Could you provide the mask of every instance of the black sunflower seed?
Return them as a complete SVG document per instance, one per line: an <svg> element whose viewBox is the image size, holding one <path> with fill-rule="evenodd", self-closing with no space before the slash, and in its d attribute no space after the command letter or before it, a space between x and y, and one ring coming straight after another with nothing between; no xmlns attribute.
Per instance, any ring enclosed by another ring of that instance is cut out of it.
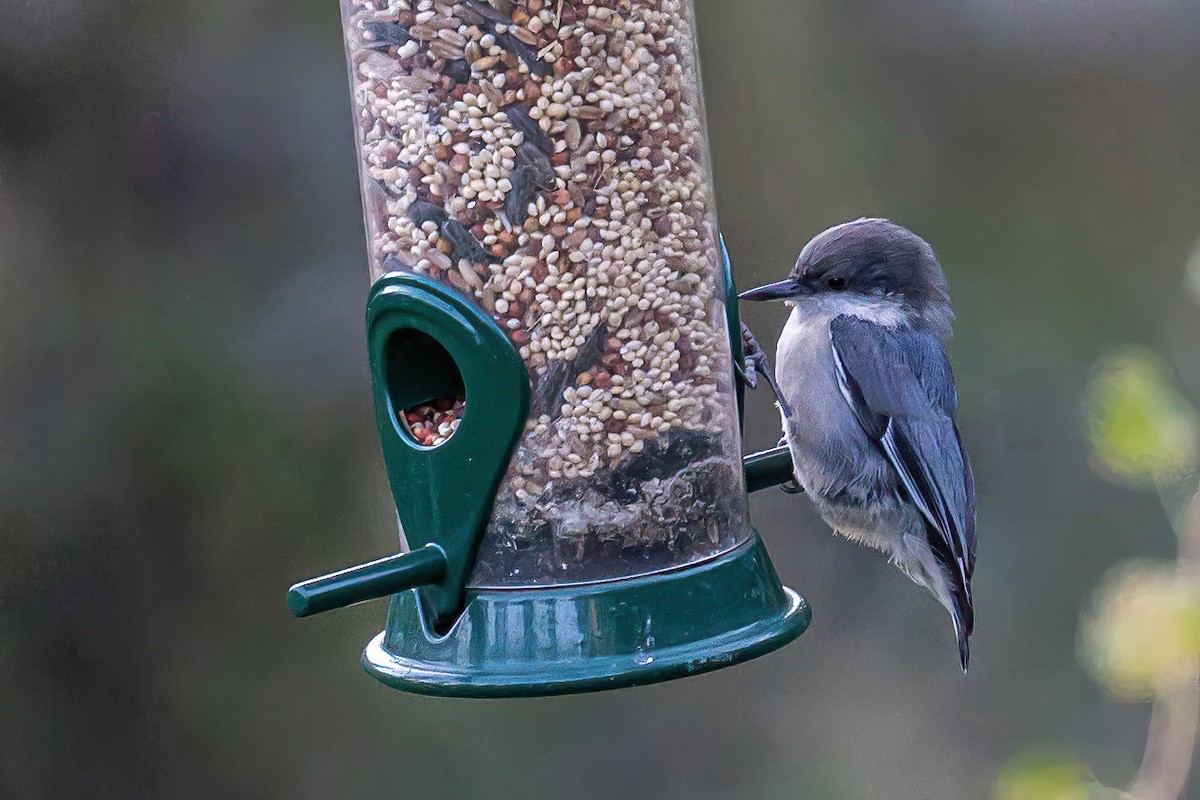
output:
<svg viewBox="0 0 1200 800"><path fill-rule="evenodd" d="M442 72L457 83L461 84L470 82L472 71L469 63L464 59L457 60L447 60L443 68Z"/></svg>
<svg viewBox="0 0 1200 800"><path fill-rule="evenodd" d="M538 51L509 33L497 34L495 36L498 44L505 49L517 56L524 62L531 73L537 77L545 78L553 73L553 65L538 57Z"/></svg>
<svg viewBox="0 0 1200 800"><path fill-rule="evenodd" d="M533 185L546 191L555 188L556 180L556 174L548 155L527 139L518 147L516 160L519 164L528 168Z"/></svg>
<svg viewBox="0 0 1200 800"><path fill-rule="evenodd" d="M385 273L396 272L405 272L410 273L414 271L398 257L395 255L390 255L383 260L383 268Z"/></svg>
<svg viewBox="0 0 1200 800"><path fill-rule="evenodd" d="M591 369L600 361L609 329L605 322L601 322L586 339L577 356L573 361L557 360L551 361L545 374L539 377L531 399L531 410L533 417L546 416L556 419L561 416L562 396L566 388L575 384L578 378L582 373Z"/></svg>
<svg viewBox="0 0 1200 800"><path fill-rule="evenodd" d="M452 248L452 257L456 259L463 259L475 263L487 262L490 258L483 247L465 227L457 219L447 218L440 225L441 234L450 244Z"/></svg>
<svg viewBox="0 0 1200 800"><path fill-rule="evenodd" d="M470 13L490 22L495 23L508 24L511 20L507 15L490 4L479 0L460 0L458 6L467 9Z"/></svg>
<svg viewBox="0 0 1200 800"><path fill-rule="evenodd" d="M416 200L409 206L408 215L411 221L420 228L426 222L433 222L440 227L447 220L448 215L444 208L423 200Z"/></svg>
<svg viewBox="0 0 1200 800"><path fill-rule="evenodd" d="M512 185L511 190L506 194L504 203L505 213L511 225L515 227L522 227L528 216L528 207L532 197L533 189L529 166L518 166L511 174L509 179Z"/></svg>
<svg viewBox="0 0 1200 800"><path fill-rule="evenodd" d="M528 141L532 142L535 146L547 155L551 155L553 151L553 143L549 135L530 117L528 112L522 105L514 103L502 109L515 129L522 132Z"/></svg>
<svg viewBox="0 0 1200 800"><path fill-rule="evenodd" d="M413 39L408 28L397 23L378 21L363 22L363 28L373 37L372 47L402 46Z"/></svg>

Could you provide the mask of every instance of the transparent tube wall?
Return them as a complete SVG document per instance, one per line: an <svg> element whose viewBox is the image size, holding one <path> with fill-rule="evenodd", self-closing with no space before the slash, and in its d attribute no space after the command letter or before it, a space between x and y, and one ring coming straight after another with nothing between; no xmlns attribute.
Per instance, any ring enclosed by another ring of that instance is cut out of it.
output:
<svg viewBox="0 0 1200 800"><path fill-rule="evenodd" d="M355 108L372 277L403 269L430 276L470 296L495 319L519 349L532 377L532 413L498 498L472 580L476 586L540 585L625 577L686 564L725 551L749 535L727 327L720 281L717 236L691 0L492 0L341 0ZM486 413L488 397L470 396L464 413Z"/></svg>

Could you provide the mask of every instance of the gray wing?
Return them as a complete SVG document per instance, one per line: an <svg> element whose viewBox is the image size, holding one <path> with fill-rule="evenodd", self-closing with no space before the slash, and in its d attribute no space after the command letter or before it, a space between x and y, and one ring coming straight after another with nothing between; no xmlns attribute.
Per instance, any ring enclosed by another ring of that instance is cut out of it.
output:
<svg viewBox="0 0 1200 800"><path fill-rule="evenodd" d="M970 611L970 584L975 562L975 492L972 472L956 426L957 398L952 370L939 340L931 334L909 328L888 329L855 317L841 316L831 322L830 335L841 391L865 431L882 449L913 502L927 521L927 538L936 557L950 572L966 611ZM972 628L967 615L967 633Z"/></svg>

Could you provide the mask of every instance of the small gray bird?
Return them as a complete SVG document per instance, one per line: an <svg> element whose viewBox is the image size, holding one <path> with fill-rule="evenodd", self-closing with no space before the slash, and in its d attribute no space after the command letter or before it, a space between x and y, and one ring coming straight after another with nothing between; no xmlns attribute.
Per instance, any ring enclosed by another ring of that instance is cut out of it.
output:
<svg viewBox="0 0 1200 800"><path fill-rule="evenodd" d="M943 349L953 318L945 277L930 245L912 232L885 219L860 219L825 230L806 245L787 279L741 293L742 300L782 300L793 308L777 346L776 370L784 435L793 457L796 481L813 500L823 518L842 536L880 550L914 582L928 589L952 616L963 671L967 670L973 621L971 582L975 559L975 492L972 471L956 425L957 396L951 367Z"/></svg>

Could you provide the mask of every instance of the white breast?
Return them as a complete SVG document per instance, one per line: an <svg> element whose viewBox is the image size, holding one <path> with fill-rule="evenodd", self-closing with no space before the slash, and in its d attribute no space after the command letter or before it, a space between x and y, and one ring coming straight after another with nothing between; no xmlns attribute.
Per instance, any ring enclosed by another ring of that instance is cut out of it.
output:
<svg viewBox="0 0 1200 800"><path fill-rule="evenodd" d="M898 304L881 299L873 302L861 301L846 295L798 299L779 339L776 355L776 372L781 391L793 413L792 418L784 421L784 434L788 440L801 482L810 494L836 492L870 445L837 385L829 328L831 320L842 315L851 315L889 327L901 324L907 320Z"/></svg>
<svg viewBox="0 0 1200 800"><path fill-rule="evenodd" d="M830 316L822 314L809 316L797 308L792 313L779 339L776 354L776 372L781 391L793 414L793 418L785 422L784 433L796 444L819 447L834 439L844 423L852 422L853 418L838 389L829 336Z"/></svg>

